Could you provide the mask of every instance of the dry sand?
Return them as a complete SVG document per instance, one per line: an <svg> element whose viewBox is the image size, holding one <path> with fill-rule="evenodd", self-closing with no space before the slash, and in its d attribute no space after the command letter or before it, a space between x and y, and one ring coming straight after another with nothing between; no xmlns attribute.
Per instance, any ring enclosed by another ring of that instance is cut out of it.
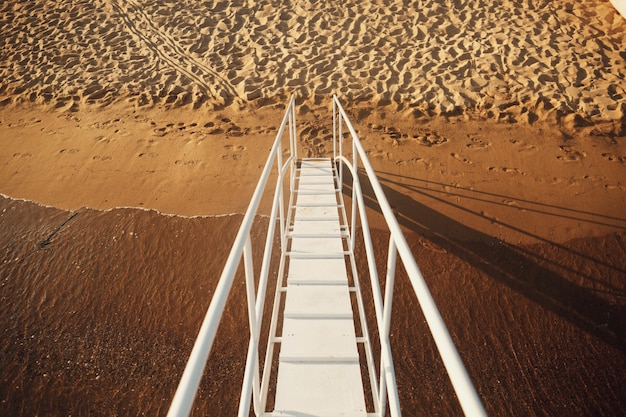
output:
<svg viewBox="0 0 626 417"><path fill-rule="evenodd" d="M622 208L626 202L625 174L626 94L625 20L606 2L453 2L448 7L435 2L384 6L371 2L349 2L339 7L300 2L292 4L242 3L108 1L7 3L2 7L3 45L0 72L0 138L0 193L66 209L128 207L147 207L171 214L200 215L244 212L290 92L298 98L302 155L329 155L330 95L336 92L346 104L375 163L391 188L456 218L463 217L471 226L513 242L530 242L535 236L561 241L580 236L599 235L624 226ZM472 215L452 209L460 202ZM516 233L502 223L529 233Z"/></svg>
<svg viewBox="0 0 626 417"><path fill-rule="evenodd" d="M299 152L305 156L331 155L330 95L336 92L348 110L411 243L489 412L494 415L625 415L626 243L626 22L606 0L405 2L347 1L339 5L307 1L216 2L113 0L79 1L4 2L0 7L0 170L2 261L0 268L1 324L0 410L10 414L157 414L166 410L240 217L209 217L244 212L291 93L297 98ZM433 409L444 416L459 412L455 404L436 404L450 393L415 313L405 287L401 288L395 339L405 415ZM245 340L235 302L224 334L228 343L218 346L218 378L201 392L205 406L231 414L227 405L240 367ZM372 225L381 229L380 216L372 209ZM121 206L155 210L114 209Z"/></svg>

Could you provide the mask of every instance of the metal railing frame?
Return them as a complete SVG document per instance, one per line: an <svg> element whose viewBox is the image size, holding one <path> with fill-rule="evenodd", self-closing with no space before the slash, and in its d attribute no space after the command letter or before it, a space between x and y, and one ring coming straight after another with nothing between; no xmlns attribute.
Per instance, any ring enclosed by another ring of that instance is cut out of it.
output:
<svg viewBox="0 0 626 417"><path fill-rule="evenodd" d="M284 182L288 178L291 192L293 188L295 171L293 167L297 157L295 98L291 96L275 140L237 235L218 283L169 410L168 417L189 415L212 347L237 270L243 258L246 288L250 336L238 415L242 417L249 415L251 397L256 415L261 415L264 409L267 395L267 382L263 380L263 386L259 380L259 368L258 347L267 286L269 278L269 270L276 224L280 223L281 249L285 253L285 232L286 224L284 201ZM275 162L277 167L277 180L270 214L269 225L260 273L258 290L255 298L255 282L252 256L251 229ZM283 163L282 158L282 145L285 129L289 130L289 156ZM279 276L282 276L284 265L282 261L279 268ZM264 371L272 367L266 358Z"/></svg>
<svg viewBox="0 0 626 417"><path fill-rule="evenodd" d="M249 416L251 403L257 417L265 414L274 347L274 343L280 339L275 337L280 303L274 302L262 375L260 379L259 344L276 224L280 227L281 255L274 298L280 297L287 245L287 229L290 223L291 210L285 211L284 182L289 181L289 208L293 204L297 151L295 100L292 95L269 155L216 288L168 413L169 417L189 415L212 347L237 270L243 259L250 336L238 412L239 417ZM482 416L486 414L406 241L357 135L337 97L333 95L333 158L338 166L340 195L343 200L343 167L349 169L352 177L351 221L347 224L349 249L355 285L359 286L354 256L357 217L358 213L364 240L381 349L379 382L376 377L360 290L357 298L363 336L367 339L366 350L374 406L376 415L384 416L388 399L391 416L401 416L389 336L397 255L402 261L453 385L465 415ZM359 175L358 162L362 163L390 232L384 299L381 292ZM277 177L256 293L252 254L251 229L274 164L277 168ZM343 154L343 128L345 124L352 139L352 161ZM282 144L286 128L289 136L289 155L283 163ZM347 222L345 207L342 203L343 219Z"/></svg>
<svg viewBox="0 0 626 417"><path fill-rule="evenodd" d="M401 414L389 337L397 255L403 264L446 369L465 415L470 416L486 416L486 412L470 379L409 247L357 134L338 99L334 94L333 99L333 159L338 166L339 186L343 197L343 167L348 168L352 177L352 189L351 218L350 249L354 251L358 210L365 247L381 350L380 363L380 380L378 384L372 383L373 391L377 386L378 392L373 393L376 411L383 417L386 409L386 399L389 399L389 409L392 416L400 416ZM362 164L390 233L385 285L384 300L381 292L375 258L359 176L359 162ZM345 125L352 140L352 160L345 156L343 146L343 126Z"/></svg>

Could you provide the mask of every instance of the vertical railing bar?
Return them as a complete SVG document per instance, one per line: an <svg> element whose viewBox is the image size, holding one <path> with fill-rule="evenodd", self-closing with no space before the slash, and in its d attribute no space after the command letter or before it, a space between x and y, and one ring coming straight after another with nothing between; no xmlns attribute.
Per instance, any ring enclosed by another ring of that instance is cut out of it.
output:
<svg viewBox="0 0 626 417"><path fill-rule="evenodd" d="M278 151L277 156L277 169L279 173L280 173L282 166L282 155L283 151L282 144L282 137L281 139L281 144ZM291 129L289 126L289 130ZM291 136L291 133L290 134Z"/></svg>
<svg viewBox="0 0 626 417"><path fill-rule="evenodd" d="M265 304L266 291L269 277L269 270L273 248L273 240L276 228L276 210L278 206L277 198L282 201L282 176L279 176L276 187L277 191L274 198L266 239L264 256L260 274L259 285L257 296L256 313L256 317L263 317L263 312ZM261 390L259 393L259 407L262 412L265 410L266 399L263 393L261 384ZM260 339L261 324L261 320L257 320L257 333ZM257 339L256 346L257 353L256 357L258 362L258 345L259 341ZM256 367L256 372L259 373L259 367L257 362ZM268 363L264 362L264 370Z"/></svg>
<svg viewBox="0 0 626 417"><path fill-rule="evenodd" d="M386 384L389 388L387 390L389 401L390 410L393 417L401 417L401 411L394 368L393 357L391 351L391 347L388 339L381 347L381 363L385 363L384 372Z"/></svg>
<svg viewBox="0 0 626 417"><path fill-rule="evenodd" d="M284 199L280 198L278 202L279 209L280 235L281 242L281 246L285 246L284 236L285 226L283 221L284 217ZM283 180L282 171L283 166L282 161L282 145L277 158L277 169L278 173L277 188L280 183L280 189L282 190L282 178ZM289 126L289 130L290 152L292 148L291 143L291 129ZM281 197L283 196L281 191Z"/></svg>
<svg viewBox="0 0 626 417"><path fill-rule="evenodd" d="M380 390L378 382L376 377L374 357L372 349L370 336L365 314L364 305L361 292L360 282L357 271L356 262L353 256L351 256L351 265L353 273L354 284L356 288L357 302L363 336L366 338L365 351L371 390L372 399L374 406L374 411L379 414L380 410L380 403L377 395Z"/></svg>
<svg viewBox="0 0 626 417"><path fill-rule="evenodd" d="M352 197L351 219L352 229L352 234L356 236L356 224L357 206L355 196L356 198L356 190L354 186L354 180L353 178ZM358 170L356 169L357 163L357 159L356 161L357 156L354 138L353 139L353 166L355 167L354 172L358 174ZM352 241L353 245L352 250L354 250L355 246L355 241Z"/></svg>
<svg viewBox="0 0 626 417"><path fill-rule="evenodd" d="M341 113L339 113L338 116L338 135L339 151L339 155L343 157L343 139L342 128L343 122ZM341 159L340 160L340 164L339 179L341 184L343 184L343 163Z"/></svg>
<svg viewBox="0 0 626 417"><path fill-rule="evenodd" d="M289 202L287 206L287 215L283 219L282 223L284 227L281 231L281 241L283 242L282 255L287 254L286 239L286 232L288 227L291 223L291 219L293 212L292 208L294 203L296 180L296 170L295 166L298 162L296 158L297 148L297 140L296 142L297 133L294 126L293 135L293 150L294 154L292 155L291 162L289 166L290 171L289 186ZM295 116L295 102L292 100L291 106ZM284 209L283 211L283 216L285 216Z"/></svg>
<svg viewBox="0 0 626 417"><path fill-rule="evenodd" d="M380 410L380 403L377 394L380 390L376 375L374 358L369 331L366 318L360 283L356 269L356 261L351 257L351 265L353 269L355 285L357 292L357 302L363 336L366 338L365 350L368 372L369 376L372 399L374 406L374 411L379 414Z"/></svg>
<svg viewBox="0 0 626 417"><path fill-rule="evenodd" d="M256 311L257 305L255 295L254 269L252 247L252 241L249 234L248 237L247 251L244 247L243 257L245 266L247 264L248 273L246 271L246 280L249 284L248 297L249 297L248 306L250 317L250 324L252 331L249 336L254 342L254 359L252 379L252 397L254 406L254 410L257 415L260 415L261 411L259 407L260 403L259 398L259 390L260 386L259 375L259 334L261 326L261 321L259 316ZM247 256L248 261L245 260Z"/></svg>
<svg viewBox="0 0 626 417"><path fill-rule="evenodd" d="M263 364L264 368L261 382L260 399L260 408L264 413L266 405L269 386L269 378L271 371L271 358L273 354L273 341L277 320L279 299L280 295L279 290L282 284L281 279L284 269L284 255L286 251L284 244L284 234L283 219L278 219L281 231L281 254L276 282L274 297L274 304L271 317L265 358ZM274 199L272 215L270 219L270 230L267 235L266 246L274 246L271 244L274 234L276 221L274 218L276 206L280 206L281 211L280 217L284 216L283 201L283 185L284 175L279 175L277 182L277 188L280 188L280 193L275 194ZM268 277L269 271L262 270L261 277ZM263 306L258 306L256 311L262 310ZM269 260L267 264L269 269Z"/></svg>
<svg viewBox="0 0 626 417"><path fill-rule="evenodd" d="M240 394L240 399L237 417L244 417L249 416L250 398L254 395L252 394L253 388L253 383L247 383L252 378L251 375L255 366L254 362L255 350L254 341L250 338L246 360L246 364L242 386L242 390Z"/></svg>
<svg viewBox="0 0 626 417"><path fill-rule="evenodd" d="M387 265L383 311L383 327L380 332L381 343L389 343L390 324L391 318L393 297L397 252L396 246L392 236L390 236L389 243ZM381 360L380 368L380 387L381 417L384 417L386 406L386 396L384 392L386 389L386 368L390 364L386 364L386 360Z"/></svg>
<svg viewBox="0 0 626 417"><path fill-rule="evenodd" d="M288 110L289 114L289 141L290 153L293 154L294 146L294 133L293 129L294 125L294 119L293 108L290 106Z"/></svg>
<svg viewBox="0 0 626 417"><path fill-rule="evenodd" d="M278 317L281 293L280 290L282 285L285 263L285 257L283 252L280 263L275 287L274 302L270 324L266 353L264 361L264 367L261 386L261 409L265 411L269 389L269 384L271 375L272 361L274 349L274 344L273 340L275 336L276 330L278 323Z"/></svg>
<svg viewBox="0 0 626 417"><path fill-rule="evenodd" d="M274 305L272 309L272 316L270 320L270 329L268 334L267 349L265 353L265 360L263 364L263 378L261 382L261 410L265 412L265 407L267 403L267 396L269 388L269 379L271 371L271 359L274 352L274 345L272 341L276 329L276 325L278 321L278 306L280 303L280 294L279 290L282 285L281 279L284 269L286 248L281 248L281 254L276 281L276 289L274 293ZM283 201L282 191L282 180L279 176L276 186L281 188L280 196L277 192L274 196L274 200L272 214L270 221L271 236L268 232L266 246L270 244L274 236L275 226L276 221L271 220L276 211L275 207L279 204L276 200ZM261 276L269 276L268 272L263 275L263 271Z"/></svg>
<svg viewBox="0 0 626 417"><path fill-rule="evenodd" d="M262 317L265 301L267 283L269 279L269 270L273 248L273 239L276 227L276 208L278 205L275 197L268 226L268 232L266 238L264 254L260 273L258 293L257 294L256 313L257 317ZM280 189L280 194L282 194L282 175L277 181L277 190ZM260 332L260 328L261 320L258 320L257 326ZM278 191L275 195L280 197Z"/></svg>
<svg viewBox="0 0 626 417"><path fill-rule="evenodd" d="M270 329L267 338L267 348L265 352L265 359L263 363L263 378L261 381L261 408L264 412L267 405L267 396L269 392L269 386L272 369L272 359L274 355L274 342L273 340L276 333L276 327L278 327L278 316L280 304L280 288L282 285L282 277L284 273L285 258L281 256L281 262L278 268L278 278L276 281L276 287L274 293L274 305L272 309L272 317L270 323Z"/></svg>
<svg viewBox="0 0 626 417"><path fill-rule="evenodd" d="M248 413L250 405L250 396L247 388L252 384L253 401L253 405L256 415L260 414L259 390L258 371L258 332L256 308L255 293L255 284L252 254L252 246L250 234L248 234L245 243L243 251L245 280L250 331L250 348L248 358L252 355L251 362L249 368L247 363L240 403L239 416L242 417Z"/></svg>
<svg viewBox="0 0 626 417"><path fill-rule="evenodd" d="M333 102L332 100L333 108L333 164L336 163L337 154L336 143L336 122L337 116L336 118L337 113L336 106L335 98L333 95Z"/></svg>
<svg viewBox="0 0 626 417"><path fill-rule="evenodd" d="M297 160L298 150L296 125L297 127L296 120L295 99L295 97L292 97L291 109L292 113L292 122L293 120L292 129L293 133L292 138L292 144L293 142L292 149L292 153L293 157Z"/></svg>
<svg viewBox="0 0 626 417"><path fill-rule="evenodd" d="M366 211L359 179L355 172L355 179L353 187L357 189L356 197L358 202L360 218L364 240L366 255L372 287L372 292L374 300L374 304L378 328L382 329L382 296L380 291L380 287L373 248Z"/></svg>

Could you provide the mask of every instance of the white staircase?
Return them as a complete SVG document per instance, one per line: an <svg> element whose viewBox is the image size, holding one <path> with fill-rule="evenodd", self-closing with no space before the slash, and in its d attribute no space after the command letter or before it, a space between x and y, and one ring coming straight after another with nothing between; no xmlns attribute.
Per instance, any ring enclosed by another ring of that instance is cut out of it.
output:
<svg viewBox="0 0 626 417"><path fill-rule="evenodd" d="M415 293L421 312L429 327L464 413L469 416L486 416L485 412L371 165L356 133L337 98L333 96L333 158L298 160L295 101L292 97L215 291L167 416L189 416L238 267L243 263L245 276L250 337L237 416L346 417L383 417L388 409L392 417L401 415L389 333L391 323L396 263L401 261ZM377 202L390 234L384 290L378 278L377 263L369 229L363 193L360 185L361 177L369 182L373 192L372 201ZM277 170L272 204L259 276L254 276L251 228L274 166ZM370 338L354 253L357 223L360 227L359 239L364 244L371 300L375 313L376 339ZM271 315L264 307L270 280L276 281ZM344 172L349 173L350 209L344 208ZM260 337L268 337L264 361L259 360ZM280 260L275 265L274 242L280 237ZM377 343L378 356L373 355L372 343ZM287 159L283 162L283 149L289 149ZM351 150L344 154L344 140ZM261 326L264 318L270 321L269 326ZM290 203L285 211L286 194Z"/></svg>
<svg viewBox="0 0 626 417"><path fill-rule="evenodd" d="M337 178L330 159L306 159L301 161L300 167L296 175L296 199L293 225L288 235L291 240L287 255L289 259L285 302L274 411L273 416L366 416L364 392L345 257L349 256L348 245L343 239L347 237L346 226L340 223L341 201L336 184Z"/></svg>

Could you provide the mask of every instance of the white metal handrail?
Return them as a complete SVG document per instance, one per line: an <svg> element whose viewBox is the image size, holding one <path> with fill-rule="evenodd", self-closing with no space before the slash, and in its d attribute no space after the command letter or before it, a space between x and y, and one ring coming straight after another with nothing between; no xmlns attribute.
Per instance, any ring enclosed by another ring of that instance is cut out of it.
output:
<svg viewBox="0 0 626 417"><path fill-rule="evenodd" d="M194 345L167 416L185 416L189 415L228 298L237 269L243 257L250 331L250 339L238 416L248 416L251 396L256 415L261 413L263 401L260 394L258 348L261 320L263 313L276 222L279 221L282 249L284 253L285 217L283 183L288 177L292 188L294 172L293 165L297 157L296 133L295 100L291 97L266 163L241 225ZM253 269L250 233L255 216L266 188L274 163L276 163L278 176L270 215L269 226L259 280L259 287L255 298L255 283ZM289 135L289 155L285 162L282 161L282 142L286 127Z"/></svg>
<svg viewBox="0 0 626 417"><path fill-rule="evenodd" d="M336 96L333 96L333 158L339 166L339 186L343 189L343 166L350 170L352 178L352 202L350 244L354 250L357 219L356 215L358 210L365 246L381 349L380 372L380 381L378 385L378 408L383 416L386 408L385 399L389 398L389 408L392 416L401 416L389 337L396 259L399 254L451 381L465 415L470 416L487 416L484 408L469 377L409 247L355 130ZM376 264L358 172L359 161L362 164L390 233L384 299L382 298ZM352 160L345 156L343 150L343 125L347 127L352 140Z"/></svg>
<svg viewBox="0 0 626 417"><path fill-rule="evenodd" d="M274 337L278 323L278 299L284 272L288 230L291 220L291 210L285 211L284 183L289 180L289 208L293 205L294 187L297 156L295 102L292 96L287 107L269 156L239 230L198 335L167 416L184 416L189 415L238 268L243 259L246 288L250 337L238 413L240 417L249 416L251 401L255 416L265 415L274 347ZM397 253L403 263L465 414L475 416L486 415L415 261L357 135L337 97L333 95L333 157L339 167L339 198L343 199L343 167L349 169L352 175L351 222L347 219L345 204L341 204L346 230L352 229L347 236L355 286L359 286L354 257L357 211L362 228L380 343L380 369L378 382L375 370L360 291L356 291L364 338L375 414L368 415L384 416L388 401L392 416L401 416L389 336ZM390 232L384 298L381 292L362 191L359 179L359 162L363 165ZM250 232L274 164L277 168L277 175L257 289L255 283ZM260 378L259 343L275 232L277 222L280 229L281 254L267 346L263 366L263 374ZM347 127L352 139L352 161L343 152L343 125ZM282 146L284 131L288 128L289 154L283 163Z"/></svg>

